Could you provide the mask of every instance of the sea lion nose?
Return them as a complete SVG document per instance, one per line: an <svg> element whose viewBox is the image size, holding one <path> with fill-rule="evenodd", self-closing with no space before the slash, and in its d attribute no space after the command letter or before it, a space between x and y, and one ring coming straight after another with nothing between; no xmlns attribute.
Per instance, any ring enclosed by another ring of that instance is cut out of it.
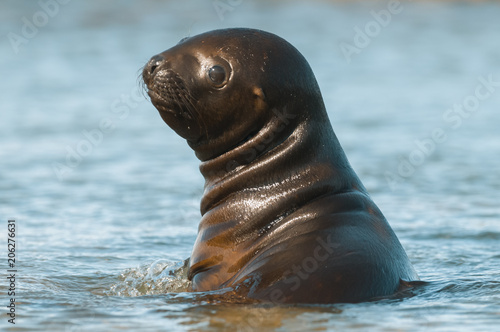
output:
<svg viewBox="0 0 500 332"><path fill-rule="evenodd" d="M158 66L159 66L164 62L165 58L161 55L154 55L150 60L147 65L147 70L150 75L152 75Z"/></svg>
<svg viewBox="0 0 500 332"><path fill-rule="evenodd" d="M165 57L161 55L155 55L150 59L144 67L142 74L143 81L148 85L151 83L155 75L155 73L156 69L166 62Z"/></svg>

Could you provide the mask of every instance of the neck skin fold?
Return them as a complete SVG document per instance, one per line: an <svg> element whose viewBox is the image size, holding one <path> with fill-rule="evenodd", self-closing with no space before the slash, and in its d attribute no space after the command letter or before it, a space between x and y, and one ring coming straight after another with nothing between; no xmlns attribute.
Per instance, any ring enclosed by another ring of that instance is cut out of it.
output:
<svg viewBox="0 0 500 332"><path fill-rule="evenodd" d="M302 216L297 210L314 200L327 195L333 195L354 190L365 192L364 188L352 169L330 125L324 107L322 112L301 112L300 114L316 114L316 117L296 115L278 116L272 118L257 134L241 145L213 159L201 163L200 170L205 179L205 188L200 207L203 216L200 222L198 234L191 257L189 278L196 278L197 290L203 291L217 288L229 279L260 250L271 234L287 228L288 216L293 213L293 223L310 220L311 216Z"/></svg>

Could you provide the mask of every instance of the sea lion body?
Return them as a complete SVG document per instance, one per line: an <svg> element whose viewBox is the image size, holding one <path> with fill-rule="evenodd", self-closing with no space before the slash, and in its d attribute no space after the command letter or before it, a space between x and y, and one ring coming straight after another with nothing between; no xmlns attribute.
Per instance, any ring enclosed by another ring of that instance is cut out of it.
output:
<svg viewBox="0 0 500 332"><path fill-rule="evenodd" d="M280 303L318 303L357 302L392 294L398 290L402 281L419 280L396 236L351 167L331 127L317 83L307 62L293 46L273 34L253 29L228 29L213 31L186 39L174 47L152 58L144 68L143 76L153 103L166 123L187 140L201 161L200 170L205 179L205 190L201 202L202 218L190 261L189 277L196 292L229 288L241 296L261 301Z"/></svg>

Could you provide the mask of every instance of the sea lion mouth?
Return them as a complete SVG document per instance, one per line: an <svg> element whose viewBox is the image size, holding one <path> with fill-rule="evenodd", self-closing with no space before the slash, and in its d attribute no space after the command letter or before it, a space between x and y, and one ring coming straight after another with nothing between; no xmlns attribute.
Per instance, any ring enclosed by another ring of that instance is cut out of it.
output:
<svg viewBox="0 0 500 332"><path fill-rule="evenodd" d="M147 88L147 92L150 97L153 104L159 111L169 113L176 117L181 116L189 120L194 120L196 113L195 105L196 101L193 97L180 75L170 69L165 69L156 71L145 77L144 81Z"/></svg>
<svg viewBox="0 0 500 332"><path fill-rule="evenodd" d="M175 117L180 115L190 120L193 119L188 112L182 110L182 107L180 106L172 100L165 98L160 94L154 90L148 89L147 93L149 96L153 105L162 113L167 113Z"/></svg>

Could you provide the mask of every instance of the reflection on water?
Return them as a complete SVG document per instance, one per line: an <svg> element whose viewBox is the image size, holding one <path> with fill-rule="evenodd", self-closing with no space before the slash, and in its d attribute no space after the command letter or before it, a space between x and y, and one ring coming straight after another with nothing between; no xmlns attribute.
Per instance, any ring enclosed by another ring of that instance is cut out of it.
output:
<svg viewBox="0 0 500 332"><path fill-rule="evenodd" d="M221 1L229 5L221 15L211 1L147 1L137 2L71 2L60 4L55 15L48 15L37 1L9 1L0 3L2 118L0 122L0 215L18 220L18 268L17 325L8 324L4 314L1 323L7 330L56 331L166 330L170 331L345 330L421 330L446 331L493 330L500 322L500 225L498 159L500 144L498 130L500 98L500 52L498 40L500 5L496 3L403 2L388 24L377 22L375 14L389 10L388 2ZM421 278L430 283L415 290L413 296L352 305L306 306L224 305L216 302L217 294L204 295L186 292L187 282L181 266L190 253L196 236L203 182L196 159L183 140L166 127L148 101L141 96L137 76L149 57L176 44L181 38L215 28L245 26L272 31L290 41L306 56L317 77L332 123L352 165L398 235ZM494 82L480 90L491 94L473 103L480 78ZM355 36L373 24L368 44ZM428 143L437 128L447 135L445 139ZM341 46L348 44L358 49L347 59ZM17 54L12 46L11 32L21 37ZM38 24L34 33L26 35L25 21ZM66 171L60 181L54 166ZM6 283L0 282L0 291L6 295Z"/></svg>

